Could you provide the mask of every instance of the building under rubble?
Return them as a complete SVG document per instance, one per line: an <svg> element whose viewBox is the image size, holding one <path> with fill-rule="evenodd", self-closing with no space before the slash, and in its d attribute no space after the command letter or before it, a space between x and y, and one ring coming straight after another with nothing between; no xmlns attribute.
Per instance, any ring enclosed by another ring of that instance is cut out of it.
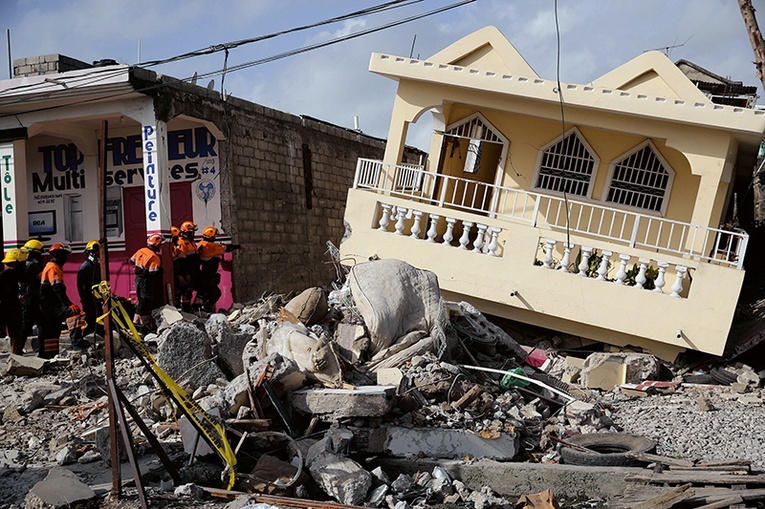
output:
<svg viewBox="0 0 765 509"><path fill-rule="evenodd" d="M437 273L443 295L452 300L468 300L484 312L613 344L642 346L667 359L686 349L722 354L742 284L748 234L728 221L736 184L743 190L749 185L765 123L765 111L753 109L753 90L682 61L675 65L662 52L646 52L586 85L541 78L495 27L484 28L458 41L428 59L374 53L369 70L399 82L383 159L359 159L354 183L348 197L345 218L352 232L340 248L345 259L399 258ZM408 129L430 112L434 122L428 160L422 165L408 164L402 156Z"/></svg>
<svg viewBox="0 0 765 509"><path fill-rule="evenodd" d="M288 114L137 67L104 60L91 65L59 54L14 60L14 79L0 81L0 161L2 165L4 249L17 247L30 238L40 238L46 245L66 241L75 251L65 269L72 300L78 301L73 279L87 241L99 238L99 144L105 143L105 237L108 241L111 281L118 295L134 296L132 267L126 261L145 241L147 233L157 232L169 237L170 227L192 219L201 229L211 224L223 232L220 241L241 243L245 249L226 255L221 271L223 296L218 306L231 304L235 287L237 300L247 301L273 291L284 292L326 283L336 276L326 261L327 240L338 245L343 234L343 208L357 158L381 158L385 141L307 117ZM166 252L164 267L172 266ZM166 283L173 279L167 269Z"/></svg>

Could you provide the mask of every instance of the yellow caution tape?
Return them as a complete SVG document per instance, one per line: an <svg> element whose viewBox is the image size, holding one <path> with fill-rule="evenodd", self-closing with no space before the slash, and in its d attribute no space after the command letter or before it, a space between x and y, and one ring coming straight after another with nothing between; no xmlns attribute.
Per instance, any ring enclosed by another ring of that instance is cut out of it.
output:
<svg viewBox="0 0 765 509"><path fill-rule="evenodd" d="M103 325L103 320L109 313L122 338L127 340L157 380L164 396L174 401L181 412L186 416L196 429L227 465L229 481L227 489L232 490L236 477L235 467L236 463L235 454L227 439L222 425L196 403L181 386L158 365L137 331L131 319L119 300L112 293L108 282L103 281L98 285L93 287L93 293L99 298L108 297L110 312L98 317L97 322Z"/></svg>

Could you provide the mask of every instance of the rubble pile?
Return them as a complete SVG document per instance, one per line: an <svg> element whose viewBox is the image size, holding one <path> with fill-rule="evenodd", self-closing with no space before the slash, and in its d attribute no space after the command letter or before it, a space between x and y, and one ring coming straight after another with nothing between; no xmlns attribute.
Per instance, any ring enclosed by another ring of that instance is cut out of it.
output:
<svg viewBox="0 0 765 509"><path fill-rule="evenodd" d="M594 351L594 344L537 330L521 343L467 302L443 302L434 275L396 260L381 260L357 265L336 289L309 288L296 296L272 295L246 305L236 305L226 314L190 315L168 306L154 312L159 331L143 338L161 368L185 389L202 409L224 424L229 442L237 452L235 491L398 509L445 503L481 508L514 506L519 497L502 497L490 487L455 479L441 467L415 468L420 458L473 462L485 460L554 464L562 461L560 451L576 434L616 434L627 432L655 440L659 454L717 459L746 455L755 469L765 467L764 439L749 432L763 416L761 375L745 365L696 372L662 362L648 353L621 351ZM67 475L50 469L53 464L75 474L96 498L109 490L109 431L102 348L92 348L85 354L68 350L52 361L9 354L0 391L3 412L0 433L0 507L57 505L43 483L62 483ZM198 486L222 487L222 464L185 415L165 399L141 358L121 343L115 364L115 381L179 468L184 485L175 486L132 422L132 437L148 463L142 471L150 487L165 497L205 499L208 492ZM410 472L389 470L380 458L412 460ZM560 504L576 504L564 494L524 494L527 500L557 497ZM77 484L79 495L90 493Z"/></svg>

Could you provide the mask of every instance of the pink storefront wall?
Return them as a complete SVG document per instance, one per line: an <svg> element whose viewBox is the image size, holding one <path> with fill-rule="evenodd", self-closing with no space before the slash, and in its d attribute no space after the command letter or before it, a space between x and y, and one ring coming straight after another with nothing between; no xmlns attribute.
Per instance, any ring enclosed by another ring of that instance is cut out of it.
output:
<svg viewBox="0 0 765 509"><path fill-rule="evenodd" d="M113 292L119 296L128 298L135 303L136 299L134 284L134 267L128 263L129 256L125 251L109 252L110 280ZM226 253L219 269L221 276L221 282L220 287L222 295L217 304L219 310L228 310L233 303L231 265L232 253ZM81 253L73 253L64 267L65 281L68 296L72 302L79 304L80 300L77 291L76 279L77 271L85 259L85 255Z"/></svg>

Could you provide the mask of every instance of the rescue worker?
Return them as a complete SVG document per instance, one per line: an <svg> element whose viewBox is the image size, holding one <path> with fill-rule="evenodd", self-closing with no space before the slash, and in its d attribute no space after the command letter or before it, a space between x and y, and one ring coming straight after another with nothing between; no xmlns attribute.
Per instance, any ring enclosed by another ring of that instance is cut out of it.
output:
<svg viewBox="0 0 765 509"><path fill-rule="evenodd" d="M176 250L177 269L177 279L178 285L176 289L181 309L188 312L191 312L193 292L199 288L199 275L200 269L199 258L197 252L197 247L194 241L194 237L198 227L191 221L185 221L181 224L179 237Z"/></svg>
<svg viewBox="0 0 765 509"><path fill-rule="evenodd" d="M203 231L202 239L197 246L197 251L200 261L200 265L201 269L199 290L196 295L201 298L203 309L209 312L214 312L216 304L221 297L220 282L221 278L218 269L224 253L233 251L242 248L237 244L230 244L224 245L215 241L219 230L213 226L208 226Z"/></svg>
<svg viewBox="0 0 765 509"><path fill-rule="evenodd" d="M20 249L9 249L2 261L4 269L0 274L0 333L7 334L10 339L11 354L23 355L23 349L27 338L23 333L22 300L26 295L26 281L25 266L26 254Z"/></svg>
<svg viewBox="0 0 765 509"><path fill-rule="evenodd" d="M82 309L85 314L85 318L87 325L83 332L86 335L93 333L97 330L96 318L99 314L100 302L94 294L92 288L100 283L101 279L100 250L100 243L96 240L91 240L86 245L85 249L86 259L79 268L77 274L77 287ZM98 327L98 331L102 334L101 327Z"/></svg>
<svg viewBox="0 0 765 509"><path fill-rule="evenodd" d="M62 322L71 317L81 315L81 309L68 298L64 281L63 267L72 251L68 245L61 243L54 243L48 251L51 258L45 266L40 276L40 306L42 311L40 337L41 341L39 356L45 358L51 358L59 353L59 339L62 328ZM74 347L83 347L88 345L73 344Z"/></svg>
<svg viewBox="0 0 765 509"><path fill-rule="evenodd" d="M147 237L147 246L140 249L131 257L130 261L135 267L135 285L138 302L136 307L136 311L133 322L144 331L151 331L155 329L153 320L151 316L152 311L160 306L162 302L162 275L161 258L159 253L163 239L160 234L152 234Z"/></svg>
<svg viewBox="0 0 765 509"><path fill-rule="evenodd" d="M38 336L41 325L40 294L40 276L44 267L43 258L43 254L44 246L42 242L36 239L31 239L25 243L21 249L26 255L25 269L26 279L26 288L27 292L22 304L22 321L23 333L26 338L33 335L33 326L37 324L38 330Z"/></svg>
<svg viewBox="0 0 765 509"><path fill-rule="evenodd" d="M176 308L180 308L180 289L184 282L179 278L180 272L178 258L178 245L180 234L180 229L175 226L171 226L171 237L170 254L172 262L172 266L174 281L174 288L175 294L173 303Z"/></svg>

